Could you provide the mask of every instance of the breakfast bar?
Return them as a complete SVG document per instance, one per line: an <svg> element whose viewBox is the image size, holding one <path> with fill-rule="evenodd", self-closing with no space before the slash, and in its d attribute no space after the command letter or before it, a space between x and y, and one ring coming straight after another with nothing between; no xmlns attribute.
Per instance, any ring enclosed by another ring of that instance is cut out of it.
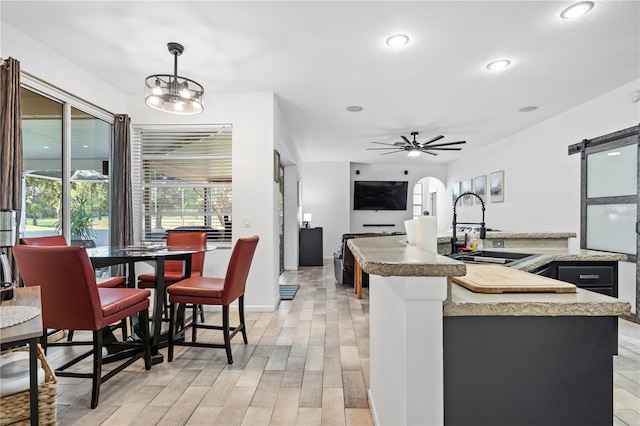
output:
<svg viewBox="0 0 640 426"><path fill-rule="evenodd" d="M348 244L363 271L369 273L370 325L370 405L376 424L430 424L604 424L612 422L612 377L614 326L617 316L630 312L630 305L617 299L578 288L568 293L517 293L489 294L475 293L453 282L452 277L467 276L467 265L450 258L421 250L409 244L402 235L349 240ZM598 252L589 252L589 259L598 259ZM525 272L513 270L516 278L507 281L518 282L517 274ZM511 268L502 267L508 275ZM549 261L555 257L548 252Z"/></svg>

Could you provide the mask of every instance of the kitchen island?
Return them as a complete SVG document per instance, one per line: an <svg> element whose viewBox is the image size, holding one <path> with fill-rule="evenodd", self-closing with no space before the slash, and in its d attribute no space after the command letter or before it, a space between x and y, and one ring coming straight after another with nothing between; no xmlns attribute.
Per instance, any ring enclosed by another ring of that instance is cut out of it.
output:
<svg viewBox="0 0 640 426"><path fill-rule="evenodd" d="M524 294L480 295L466 290L450 281L449 277L466 275L466 265L449 258L420 250L408 244L402 235L352 240L347 243L364 271L370 274L370 406L376 424L482 424L479 414L486 416L488 424L502 424L527 423L526 412L511 411L491 395L491 386L499 389L506 373L515 384L505 381L512 398L523 395L519 409L536 406L536 396L524 391L531 387L539 396L540 389L555 388L555 381L535 374L518 377L517 371L536 370L530 363L539 364L537 372L549 363L558 371L566 373L557 378L578 377L568 385L572 390L589 381L591 367L597 369L598 383L606 382L602 391L598 384L597 405L592 397L590 405L599 406L598 413L608 413L608 424L613 420L608 401L612 399L612 355L612 321L631 310L629 304L581 289L571 294ZM538 353L549 354L549 358L523 357L535 346ZM554 413L548 398L538 398L545 403L544 411ZM468 402L481 401L487 412L475 412L479 407ZM573 405L569 415L584 406ZM452 366L454 371L466 369L462 374L451 374ZM556 394L554 404L561 403ZM581 346L575 342L588 342ZM569 335L570 341L562 343Z"/></svg>

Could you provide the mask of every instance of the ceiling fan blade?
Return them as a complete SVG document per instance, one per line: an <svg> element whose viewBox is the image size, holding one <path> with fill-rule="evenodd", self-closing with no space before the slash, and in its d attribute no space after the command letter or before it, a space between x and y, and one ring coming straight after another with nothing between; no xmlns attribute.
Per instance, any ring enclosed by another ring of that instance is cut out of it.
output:
<svg viewBox="0 0 640 426"><path fill-rule="evenodd" d="M377 144L385 145L390 146L395 146L395 144L384 143L372 141L372 143Z"/></svg>
<svg viewBox="0 0 640 426"><path fill-rule="evenodd" d="M396 141L398 142L394 142L393 145L399 147L404 147L408 145L405 142L401 141Z"/></svg>
<svg viewBox="0 0 640 426"><path fill-rule="evenodd" d="M427 147L425 147L429 149L437 147L447 146L463 144L466 144L466 141L458 141L456 142L451 142L433 145Z"/></svg>
<svg viewBox="0 0 640 426"><path fill-rule="evenodd" d="M395 153L400 152L404 152L404 151L402 148L401 150L397 150L389 152L379 154L382 155L386 155Z"/></svg>
<svg viewBox="0 0 640 426"><path fill-rule="evenodd" d="M401 135L401 137L407 144L412 145L411 141L406 138L405 136Z"/></svg>
<svg viewBox="0 0 640 426"><path fill-rule="evenodd" d="M404 149L399 149L395 147L390 147L388 148L366 148L366 150L396 150L400 151Z"/></svg>
<svg viewBox="0 0 640 426"><path fill-rule="evenodd" d="M432 147L428 147L427 150L434 150L451 151L459 151L463 148L446 148Z"/></svg>
<svg viewBox="0 0 640 426"><path fill-rule="evenodd" d="M422 145L423 147L428 145L445 137L443 135L439 135L433 138L428 141L424 142Z"/></svg>
<svg viewBox="0 0 640 426"><path fill-rule="evenodd" d="M420 152L428 154L435 156L436 156L439 154L431 152L427 150L422 149Z"/></svg>

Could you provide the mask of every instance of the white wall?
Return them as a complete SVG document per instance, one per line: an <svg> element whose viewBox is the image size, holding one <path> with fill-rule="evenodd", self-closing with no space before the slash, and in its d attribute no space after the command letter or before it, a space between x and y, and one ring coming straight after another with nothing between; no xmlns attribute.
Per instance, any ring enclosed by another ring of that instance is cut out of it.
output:
<svg viewBox="0 0 640 426"><path fill-rule="evenodd" d="M310 227L323 227L323 257L331 258L334 251L338 249L342 234L349 232L349 163L343 162L306 162L301 174L302 188L302 213L312 213L312 219Z"/></svg>
<svg viewBox="0 0 640 426"><path fill-rule="evenodd" d="M580 155L568 155L568 146L579 142L636 125L640 119L640 103L630 103L628 95L640 86L640 80L630 83L528 129L501 140L483 150L450 164L447 173L447 190L451 194L451 183L501 170L505 172L505 194L503 203L488 203L486 209L486 222L488 227L508 231L563 231L580 233ZM635 304L635 297L631 295L635 286L635 267L621 266L619 276L620 298ZM479 221L479 206L458 207L458 220L463 221ZM569 241L572 248L579 248L579 237Z"/></svg>
<svg viewBox="0 0 640 426"><path fill-rule="evenodd" d="M359 233L364 232L405 232L403 220L412 219L411 198L411 193L416 183L424 177L431 176L445 181L446 169L444 165L433 165L427 166L395 164L384 165L378 164L372 164L352 163L350 168L349 191L350 226L349 232ZM372 180L409 181L407 209L403 211L353 211L353 184L354 180ZM394 224L394 227L365 227L364 224ZM409 173L404 174L405 170Z"/></svg>
<svg viewBox="0 0 640 426"><path fill-rule="evenodd" d="M20 61L21 70L34 75L79 97L114 113L125 113L126 104L125 95L115 87L95 77L91 74L45 46L5 22L1 22L0 57L5 58L12 57Z"/></svg>
<svg viewBox="0 0 640 426"><path fill-rule="evenodd" d="M285 270L297 270L299 262L299 230L301 223L301 205L302 200L299 199L298 188L300 180L297 167L294 165L285 166L285 179L284 212L285 221L284 236L285 240L284 245L284 266Z"/></svg>
<svg viewBox="0 0 640 426"><path fill-rule="evenodd" d="M247 284L245 303L247 310L273 310L279 302L278 281L279 275L277 221L276 213L278 194L278 186L273 177L273 140L274 130L273 119L274 97L272 93L258 93L254 94L209 94L205 101L205 109L203 113L193 116L180 116L168 114L151 109L145 105L142 96L132 96L128 98L128 112L132 119L132 125L143 124L232 124L233 164L233 239L256 234L260 239ZM226 266L230 250L219 250L207 253L205 269L215 268L225 270L220 265ZM244 225L248 219L250 226Z"/></svg>

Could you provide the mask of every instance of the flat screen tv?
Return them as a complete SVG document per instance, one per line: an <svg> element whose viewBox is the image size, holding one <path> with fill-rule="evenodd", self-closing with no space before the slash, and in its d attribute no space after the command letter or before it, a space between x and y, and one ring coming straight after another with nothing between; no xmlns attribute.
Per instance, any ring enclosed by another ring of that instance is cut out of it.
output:
<svg viewBox="0 0 640 426"><path fill-rule="evenodd" d="M406 210L407 204L407 199L408 181L354 181L354 210Z"/></svg>

